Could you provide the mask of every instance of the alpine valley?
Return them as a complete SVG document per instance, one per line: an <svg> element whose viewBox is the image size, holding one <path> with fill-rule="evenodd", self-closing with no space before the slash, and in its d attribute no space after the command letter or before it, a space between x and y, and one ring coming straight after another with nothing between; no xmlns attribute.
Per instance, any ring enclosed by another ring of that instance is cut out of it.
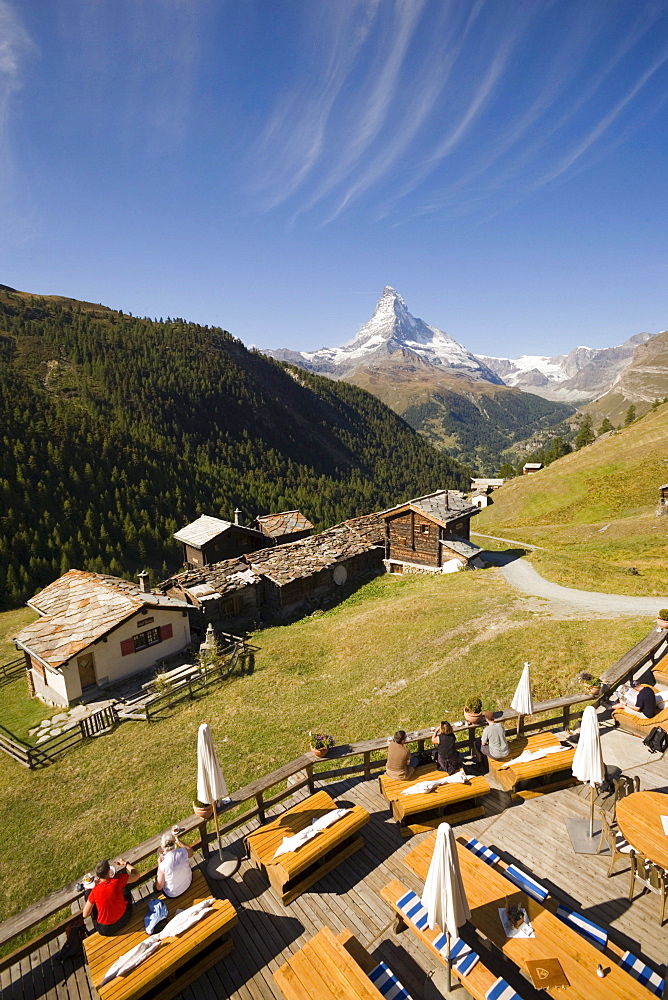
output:
<svg viewBox="0 0 668 1000"><path fill-rule="evenodd" d="M353 341L337 347L302 353L283 349L264 351L274 358L313 372L352 383L375 394L437 447L472 464L480 473L493 474L499 465L501 452L517 443L558 428L579 407L607 393L634 359L634 352L653 338L641 332L618 347L599 349L577 347L567 355L510 359L475 355L448 334L411 314L399 292L386 286L371 319L361 329Z"/></svg>

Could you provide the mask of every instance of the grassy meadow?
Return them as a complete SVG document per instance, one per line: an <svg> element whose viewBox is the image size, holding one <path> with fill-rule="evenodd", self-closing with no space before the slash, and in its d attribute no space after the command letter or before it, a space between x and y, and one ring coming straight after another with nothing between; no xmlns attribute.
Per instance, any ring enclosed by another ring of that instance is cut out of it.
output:
<svg viewBox="0 0 668 1000"><path fill-rule="evenodd" d="M545 577L565 586L633 595L668 595L668 516L656 517L659 487L668 481L668 404L664 404L629 426L557 461L534 476L516 478L494 494L494 503L474 519L474 530L543 546L544 550L528 554L531 561Z"/></svg>
<svg viewBox="0 0 668 1000"><path fill-rule="evenodd" d="M257 648L255 673L227 681L195 703L178 706L168 718L154 724L126 722L115 731L71 752L44 770L29 772L0 755L0 920L88 870L100 857L116 855L190 813L195 790L197 726L208 720L230 789L236 789L305 751L310 728L331 732L339 743L388 734L401 726L412 729L459 715L468 695L480 692L487 708L508 705L525 659L533 663L535 698L542 699L578 689L574 675L584 668L597 675L648 632L648 622L627 619L587 622L554 619L546 603L511 590L496 569L443 577L380 577L372 580L337 607L290 625L260 630L252 639ZM6 620L0 615L0 633Z"/></svg>

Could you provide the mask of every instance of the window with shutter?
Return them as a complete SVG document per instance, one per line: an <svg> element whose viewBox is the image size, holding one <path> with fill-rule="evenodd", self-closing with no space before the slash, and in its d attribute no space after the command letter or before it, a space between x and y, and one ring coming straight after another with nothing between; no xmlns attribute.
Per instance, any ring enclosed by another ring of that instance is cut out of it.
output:
<svg viewBox="0 0 668 1000"><path fill-rule="evenodd" d="M121 654L124 656L135 652L135 646L134 639L130 638L120 642Z"/></svg>
<svg viewBox="0 0 668 1000"><path fill-rule="evenodd" d="M169 623L160 627L160 634L163 641L167 639L172 638L173 634L173 627L171 623Z"/></svg>

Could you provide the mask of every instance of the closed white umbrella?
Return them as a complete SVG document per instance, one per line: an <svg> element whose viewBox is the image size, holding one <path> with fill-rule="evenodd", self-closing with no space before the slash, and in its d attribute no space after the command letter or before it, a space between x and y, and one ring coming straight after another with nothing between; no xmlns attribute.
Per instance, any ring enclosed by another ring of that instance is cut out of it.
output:
<svg viewBox="0 0 668 1000"><path fill-rule="evenodd" d="M530 671L530 666L529 662L525 662L521 677L511 703L511 707L519 716L529 715L533 715L533 704L531 688Z"/></svg>
<svg viewBox="0 0 668 1000"><path fill-rule="evenodd" d="M228 797L227 786L216 754L210 729L207 723L203 723L199 726L197 760L198 764L197 781L197 797L199 801L212 805L218 841L219 858L212 857L207 868L207 874L213 878L222 878L227 876L237 863L232 859L224 859L219 824L217 802Z"/></svg>
<svg viewBox="0 0 668 1000"><path fill-rule="evenodd" d="M602 751L599 728L598 719L594 706L590 705L584 709L582 718L579 741L574 756L572 767L572 773L579 780L590 785L590 805L589 838L593 837L595 787L604 781L606 772Z"/></svg>
<svg viewBox="0 0 668 1000"><path fill-rule="evenodd" d="M437 826L436 841L429 868L421 901L428 913L428 926L432 930L437 924L446 935L448 946L448 990L450 990L451 964L450 955L450 941L459 937L459 929L471 916L461 874L455 837L451 827L446 821Z"/></svg>

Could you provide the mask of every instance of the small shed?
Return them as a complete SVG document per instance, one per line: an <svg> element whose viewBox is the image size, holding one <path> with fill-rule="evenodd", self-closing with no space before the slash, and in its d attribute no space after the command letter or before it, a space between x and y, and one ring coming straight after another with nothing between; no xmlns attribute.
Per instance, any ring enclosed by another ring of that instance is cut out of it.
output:
<svg viewBox="0 0 668 1000"><path fill-rule="evenodd" d="M198 614L198 625L205 627L211 623L221 630L240 630L250 627L259 618L261 603L261 581L243 558L222 561L200 570L191 569L178 574L160 584L160 590L167 595L187 602Z"/></svg>
<svg viewBox="0 0 668 1000"><path fill-rule="evenodd" d="M659 504L664 507L668 507L668 484L663 484L659 489Z"/></svg>
<svg viewBox="0 0 668 1000"><path fill-rule="evenodd" d="M539 462L528 463L529 462L524 464L523 469L523 475L535 474L543 468L543 464Z"/></svg>
<svg viewBox="0 0 668 1000"><path fill-rule="evenodd" d="M24 652L30 690L47 704L66 706L80 698L83 691L96 685L102 687L144 670L184 648L191 640L186 602L149 590L144 576L139 585L120 578L72 569L27 602L41 617L14 636L15 645Z"/></svg>
<svg viewBox="0 0 668 1000"><path fill-rule="evenodd" d="M471 495L471 504L475 506L480 510L492 504L493 501L487 490L478 490Z"/></svg>
<svg viewBox="0 0 668 1000"><path fill-rule="evenodd" d="M471 517L479 513L479 509L457 491L440 490L422 497L415 498L378 514L385 522L385 567L389 573L420 572L443 573L478 565L474 562L481 550L469 541Z"/></svg>
<svg viewBox="0 0 668 1000"><path fill-rule="evenodd" d="M310 536L314 525L298 510L293 510L268 515L258 516L253 525L268 539L270 544L286 544Z"/></svg>
<svg viewBox="0 0 668 1000"><path fill-rule="evenodd" d="M183 544L183 562L189 566L199 568L254 551L267 545L268 541L261 531L243 525L207 515L201 516L174 534L174 538Z"/></svg>

